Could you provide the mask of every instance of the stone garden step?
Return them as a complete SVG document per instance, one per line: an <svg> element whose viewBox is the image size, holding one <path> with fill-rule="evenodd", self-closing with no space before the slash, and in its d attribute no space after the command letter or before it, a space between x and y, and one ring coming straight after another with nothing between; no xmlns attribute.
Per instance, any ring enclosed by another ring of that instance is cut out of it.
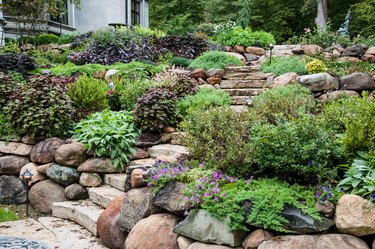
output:
<svg viewBox="0 0 375 249"><path fill-rule="evenodd" d="M267 80L262 80L244 79L238 79L236 80L225 80L221 81L220 86L221 89L234 89L253 88L261 88L266 87Z"/></svg>
<svg viewBox="0 0 375 249"><path fill-rule="evenodd" d="M105 174L104 177L104 183L113 187L119 190L124 191L125 191L125 187L126 175L125 173L123 174Z"/></svg>
<svg viewBox="0 0 375 249"><path fill-rule="evenodd" d="M160 156L176 156L176 157L184 155L188 155L189 153L186 147L185 146L168 144L161 144L149 148L147 152L150 154L150 157L155 158L156 158Z"/></svg>
<svg viewBox="0 0 375 249"><path fill-rule="evenodd" d="M99 187L88 188L89 198L92 202L104 208L108 207L109 202L121 195L124 195L125 193L109 185L103 185ZM125 182L122 184L125 185Z"/></svg>
<svg viewBox="0 0 375 249"><path fill-rule="evenodd" d="M68 219L84 227L89 231L96 236L98 235L97 230L96 223L100 215L104 210L104 209L99 206L88 200L82 201L75 201L57 202L52 204L52 215L59 218Z"/></svg>
<svg viewBox="0 0 375 249"><path fill-rule="evenodd" d="M241 89L222 89L226 92L231 96L255 96L261 93L265 89L257 88L245 88Z"/></svg>
<svg viewBox="0 0 375 249"><path fill-rule="evenodd" d="M225 70L225 74L234 73L246 73L259 72L260 70L260 66L244 66L242 67L226 67Z"/></svg>
<svg viewBox="0 0 375 249"><path fill-rule="evenodd" d="M257 72L245 73L235 73L227 72L223 77L223 79L230 80L266 80L270 77L274 75L270 73Z"/></svg>
<svg viewBox="0 0 375 249"><path fill-rule="evenodd" d="M231 96L231 99L232 105L236 105L236 106L240 105L244 106L242 105L248 105L252 103L252 101L250 97L248 96Z"/></svg>

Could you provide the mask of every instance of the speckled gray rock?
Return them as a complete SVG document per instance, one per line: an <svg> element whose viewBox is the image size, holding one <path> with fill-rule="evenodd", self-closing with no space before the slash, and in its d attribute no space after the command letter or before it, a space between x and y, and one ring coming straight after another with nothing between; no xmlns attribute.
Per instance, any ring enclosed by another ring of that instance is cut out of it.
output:
<svg viewBox="0 0 375 249"><path fill-rule="evenodd" d="M101 158L95 157L87 160L78 167L77 170L81 172L100 173L114 173L119 172L119 170L114 168L114 167L110 158Z"/></svg>
<svg viewBox="0 0 375 249"><path fill-rule="evenodd" d="M297 81L304 86L309 88L312 92L317 92L327 90L337 90L339 87L339 81L329 74L327 73L319 73L317 74L307 75L301 76L297 78Z"/></svg>
<svg viewBox="0 0 375 249"><path fill-rule="evenodd" d="M86 188L79 184L75 183L66 187L64 191L65 191L65 196L70 199L73 200L77 200L86 199L90 196L88 196L88 192L86 189Z"/></svg>
<svg viewBox="0 0 375 249"><path fill-rule="evenodd" d="M162 189L156 194L155 201L155 205L168 211L178 215L183 215L184 211L188 209L188 205L184 199L185 195L184 194L184 190L186 189L186 185L182 183L178 182L170 182Z"/></svg>
<svg viewBox="0 0 375 249"><path fill-rule="evenodd" d="M26 190L24 184L21 182L22 181L14 176L10 176L4 175L0 177L0 204L21 204L25 203L26 199Z"/></svg>
<svg viewBox="0 0 375 249"><path fill-rule="evenodd" d="M216 218L211 215L208 211L202 209L191 211L188 217L183 221L177 225L175 227L173 231L176 233L184 236L201 242L212 243L220 245L228 245L233 247L240 246L243 240L247 234L241 231L232 231L229 225L229 218L221 219Z"/></svg>
<svg viewBox="0 0 375 249"><path fill-rule="evenodd" d="M48 168L47 173L46 173L49 178L55 182L65 186L78 182L80 178L80 173L74 168L63 166L56 164L54 164Z"/></svg>
<svg viewBox="0 0 375 249"><path fill-rule="evenodd" d="M32 145L23 144L23 143L12 142L8 142L0 141L0 152L8 154L20 155L21 156L29 156L33 147Z"/></svg>
<svg viewBox="0 0 375 249"><path fill-rule="evenodd" d="M97 187L101 185L103 181L100 175L101 174L95 173L90 173L82 172L81 175L79 179L79 183L83 186L88 187Z"/></svg>
<svg viewBox="0 0 375 249"><path fill-rule="evenodd" d="M353 74L342 76L340 79L340 89L349 90L375 90L375 81L369 74L365 73L351 73Z"/></svg>

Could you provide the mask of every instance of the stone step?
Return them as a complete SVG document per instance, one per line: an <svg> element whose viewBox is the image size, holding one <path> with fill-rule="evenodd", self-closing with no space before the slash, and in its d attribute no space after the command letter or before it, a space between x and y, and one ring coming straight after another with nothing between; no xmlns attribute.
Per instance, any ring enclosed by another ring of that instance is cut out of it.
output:
<svg viewBox="0 0 375 249"><path fill-rule="evenodd" d="M155 158L159 157L160 156L174 156L178 157L179 156L188 155L189 153L186 147L185 146L168 144L161 144L159 145L158 145L148 148L147 152L150 154L150 157Z"/></svg>
<svg viewBox="0 0 375 249"><path fill-rule="evenodd" d="M223 79L234 80L266 80L273 75L272 73L254 72L252 73L228 73L224 74Z"/></svg>
<svg viewBox="0 0 375 249"><path fill-rule="evenodd" d="M99 187L88 188L89 198L92 202L104 208L106 208L111 201L117 197L125 194L124 192L117 189L109 185L103 185ZM123 184L125 185L125 181Z"/></svg>
<svg viewBox="0 0 375 249"><path fill-rule="evenodd" d="M260 66L250 66L236 67L230 66L232 67L226 67L224 71L224 74L235 73L250 73L259 72L260 70Z"/></svg>
<svg viewBox="0 0 375 249"><path fill-rule="evenodd" d="M234 89L253 88L263 88L267 86L267 81L263 80L222 80L220 84L220 88L223 89Z"/></svg>
<svg viewBox="0 0 375 249"><path fill-rule="evenodd" d="M249 96L232 96L230 97L232 101L232 105L249 105L247 104L251 102L251 100Z"/></svg>
<svg viewBox="0 0 375 249"><path fill-rule="evenodd" d="M100 215L104 210L104 209L99 206L88 200L82 201L75 201L57 202L52 204L52 216L59 218L71 220L85 228L93 234L93 235L98 236L97 230L96 223Z"/></svg>
<svg viewBox="0 0 375 249"><path fill-rule="evenodd" d="M124 191L125 191L125 187L126 175L125 173L121 174L105 174L104 177L104 183L113 187L119 190Z"/></svg>
<svg viewBox="0 0 375 249"><path fill-rule="evenodd" d="M241 89L222 89L226 92L231 96L255 96L261 93L265 89L257 88L245 88Z"/></svg>

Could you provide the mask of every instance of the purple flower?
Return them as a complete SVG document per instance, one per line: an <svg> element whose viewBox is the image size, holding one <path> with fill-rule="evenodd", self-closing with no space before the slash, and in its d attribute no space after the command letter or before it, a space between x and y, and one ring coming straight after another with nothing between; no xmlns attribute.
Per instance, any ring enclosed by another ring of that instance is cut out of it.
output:
<svg viewBox="0 0 375 249"><path fill-rule="evenodd" d="M317 189L320 191L322 191L322 187L321 186L317 186Z"/></svg>
<svg viewBox="0 0 375 249"><path fill-rule="evenodd" d="M185 217L186 216L190 213L186 210L184 212Z"/></svg>
<svg viewBox="0 0 375 249"><path fill-rule="evenodd" d="M247 179L246 182L248 184L250 184L251 180L249 179Z"/></svg>
<svg viewBox="0 0 375 249"><path fill-rule="evenodd" d="M151 187L151 182L147 182L147 187Z"/></svg>
<svg viewBox="0 0 375 249"><path fill-rule="evenodd" d="M332 197L332 193L328 193L327 196L328 199Z"/></svg>
<svg viewBox="0 0 375 249"><path fill-rule="evenodd" d="M186 195L185 197L185 201L188 202L189 200L189 199Z"/></svg>
<svg viewBox="0 0 375 249"><path fill-rule="evenodd" d="M199 164L199 167L204 167L205 163L206 162L203 162Z"/></svg>
<svg viewBox="0 0 375 249"><path fill-rule="evenodd" d="M312 166L313 165L313 161L311 160L308 161L308 166Z"/></svg>
<svg viewBox="0 0 375 249"><path fill-rule="evenodd" d="M198 203L200 203L200 199L199 198L195 198L195 202Z"/></svg>
<svg viewBox="0 0 375 249"><path fill-rule="evenodd" d="M217 198L216 196L214 200L217 202L219 201L218 196Z"/></svg>
<svg viewBox="0 0 375 249"><path fill-rule="evenodd" d="M214 191L215 195L216 194L219 192L219 188L215 188Z"/></svg>
<svg viewBox="0 0 375 249"><path fill-rule="evenodd" d="M158 180L158 176L156 175L154 175L153 178L153 180L157 181Z"/></svg>
<svg viewBox="0 0 375 249"><path fill-rule="evenodd" d="M224 193L223 192L222 197L226 197L227 195L228 194Z"/></svg>
<svg viewBox="0 0 375 249"><path fill-rule="evenodd" d="M325 191L328 192L330 191L330 188L329 187L325 187Z"/></svg>
<svg viewBox="0 0 375 249"><path fill-rule="evenodd" d="M208 197L209 195L208 191L207 193L206 191L204 194L204 197Z"/></svg>
<svg viewBox="0 0 375 249"><path fill-rule="evenodd" d="M317 192L319 193L316 193L316 197L319 198L320 197L322 193L321 192Z"/></svg>
<svg viewBox="0 0 375 249"><path fill-rule="evenodd" d="M171 179L172 178L175 176L172 172L170 175Z"/></svg>
<svg viewBox="0 0 375 249"><path fill-rule="evenodd" d="M339 190L340 192L344 192L344 188L341 187Z"/></svg>
<svg viewBox="0 0 375 249"><path fill-rule="evenodd" d="M323 203L326 202L327 199L326 198L322 198L321 202Z"/></svg>
<svg viewBox="0 0 375 249"><path fill-rule="evenodd" d="M375 194L371 194L372 201L375 201Z"/></svg>

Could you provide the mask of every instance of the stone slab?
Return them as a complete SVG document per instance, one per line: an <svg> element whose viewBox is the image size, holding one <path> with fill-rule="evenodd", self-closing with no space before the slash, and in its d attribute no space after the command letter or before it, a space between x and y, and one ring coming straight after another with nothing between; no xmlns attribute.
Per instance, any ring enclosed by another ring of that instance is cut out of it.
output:
<svg viewBox="0 0 375 249"><path fill-rule="evenodd" d="M113 187L119 190L124 191L125 191L125 187L126 175L128 174L105 174L104 177L104 183Z"/></svg>
<svg viewBox="0 0 375 249"><path fill-rule="evenodd" d="M103 185L99 187L88 188L89 198L92 202L104 208L106 208L111 201L117 197L125 194L124 192L112 187L108 185Z"/></svg>
<svg viewBox="0 0 375 249"><path fill-rule="evenodd" d="M55 217L71 220L84 227L94 235L97 236L97 230L96 223L100 215L104 209L95 204L90 201L70 201L53 203L52 208L52 215Z"/></svg>
<svg viewBox="0 0 375 249"><path fill-rule="evenodd" d="M12 142L8 142L0 141L0 151L1 153L18 155L25 156L29 156L33 147L32 145L27 145L22 143Z"/></svg>
<svg viewBox="0 0 375 249"><path fill-rule="evenodd" d="M264 90L265 89L253 88L245 88L243 89L222 89L226 92L231 96L255 96L263 92Z"/></svg>
<svg viewBox="0 0 375 249"><path fill-rule="evenodd" d="M162 145L157 145L149 148L148 151L148 152L152 158L156 158L159 156L165 156L184 155L188 155L189 153L186 147L185 146L166 144L160 144Z"/></svg>

